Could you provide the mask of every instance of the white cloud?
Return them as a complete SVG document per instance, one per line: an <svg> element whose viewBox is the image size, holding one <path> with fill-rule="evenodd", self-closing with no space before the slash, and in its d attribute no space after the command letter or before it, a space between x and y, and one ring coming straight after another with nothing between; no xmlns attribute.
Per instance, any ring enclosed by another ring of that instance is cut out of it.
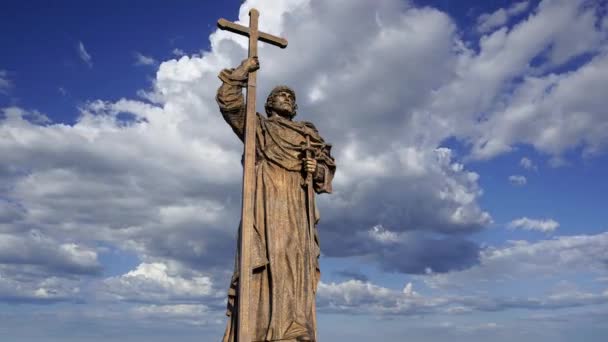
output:
<svg viewBox="0 0 608 342"><path fill-rule="evenodd" d="M490 214L480 209L476 201L483 192L477 185L478 175L465 169L462 164L452 160L452 151L446 148L430 150L413 147L405 147L395 151L388 151L379 155L364 155L358 151L367 148L354 141L350 146L343 147L343 153L337 157L340 163L336 180L336 193L330 198L321 198L322 203L329 208L326 220L328 226L352 232L354 228L360 231L376 226L390 227L391 231L398 232L417 230L433 230L445 233L451 233L474 230L491 222ZM343 233L335 236L344 242ZM343 219L345 215L349 217L347 221ZM340 167L347 170L341 172Z"/></svg>
<svg viewBox="0 0 608 342"><path fill-rule="evenodd" d="M608 135L604 129L608 127L608 123L601 109L602 95L599 89L608 78L608 55L602 54L576 71L558 76L552 74L545 77L529 77L515 93L511 103L493 123L488 122L487 129L491 130L483 140L503 146L511 145L515 140L530 143L538 150L558 156L565 151L576 146L583 146L583 154L590 155L601 152L608 142ZM494 154L481 145L478 153L485 154L484 150ZM494 134L492 139L489 134Z"/></svg>
<svg viewBox="0 0 608 342"><path fill-rule="evenodd" d="M375 240L381 243L392 243L399 242L401 238L398 234L385 229L380 225L375 225L369 232L370 237Z"/></svg>
<svg viewBox="0 0 608 342"><path fill-rule="evenodd" d="M435 307L445 304L445 299L422 298L413 292L399 291L390 289L367 282L363 282L358 280L350 280L340 283L320 283L318 292L317 303L320 312L359 313L390 314L419 314L430 311Z"/></svg>
<svg viewBox="0 0 608 342"><path fill-rule="evenodd" d="M52 276L42 277L36 274L39 270L28 265L19 265L19 267L0 265L0 301L4 302L13 303L27 302L30 303L48 303L53 302L82 300L83 296L81 290L82 283L77 279Z"/></svg>
<svg viewBox="0 0 608 342"><path fill-rule="evenodd" d="M608 136L604 127L607 123L603 113L601 89L607 78L604 74L606 61L605 51L607 31L603 31L595 25L599 15L595 5L587 6L588 1L542 1L528 18L517 23L510 29L504 27L479 39L479 52L468 48L464 45L458 53L458 61L453 70L453 79L445 82L434 94L429 104L418 109L421 115L434 115L443 128L441 135L456 135L471 143L471 158L486 159L511 151L516 144L530 144L540 151L555 156L582 144L586 155L601 151L605 146ZM591 56L591 60L582 64L578 69L565 72L557 68L579 56Z"/></svg>
<svg viewBox="0 0 608 342"><path fill-rule="evenodd" d="M477 289L481 291L488 286L496 288L502 285L507 288L524 279L530 284L535 279L542 278L546 280L552 277L560 280L565 279L574 273L581 277L588 275L595 277L607 275L605 264L608 259L608 232L595 235L561 236L546 240L541 240L537 242L513 241L502 247L488 247L480 253L479 264L468 269L460 271L441 274L433 274L419 278L433 288L469 289Z"/></svg>
<svg viewBox="0 0 608 342"><path fill-rule="evenodd" d="M95 250L77 244L72 242L63 242L57 241L37 231L33 230L28 233L24 234L20 232L6 233L0 233L0 264L20 264L37 265L44 268L50 273L61 273L92 274L100 272L101 266L97 258L97 254Z"/></svg>
<svg viewBox="0 0 608 342"><path fill-rule="evenodd" d="M0 234L0 301L17 302L48 302L77 300L82 298L81 288L83 284L82 279L97 275L101 272L102 268L97 252L94 248L73 241L68 237L61 240L51 237L37 230L19 229L19 223L25 216L21 208L4 206L4 203L0 203L0 226L2 230Z"/></svg>
<svg viewBox="0 0 608 342"><path fill-rule="evenodd" d="M134 56L136 60L135 63L135 65L154 65L158 62L152 57L146 56L142 54L139 52L135 52Z"/></svg>
<svg viewBox="0 0 608 342"><path fill-rule="evenodd" d="M552 219L546 219L540 220L534 219L530 219L525 217L518 219L514 220L508 224L509 227L514 229L519 228L526 230L532 230L551 233L553 232L560 226L558 222Z"/></svg>
<svg viewBox="0 0 608 342"><path fill-rule="evenodd" d="M356 280L349 280L341 283L320 283L318 292L317 303L319 311L325 313L367 314L387 316L402 315L409 316L430 315L460 315L464 313L481 312L496 312L521 309L534 310L551 310L598 305L608 303L608 293L599 293L574 291L536 297L530 296L519 296L501 297L486 293L479 293L475 295L449 295L442 293L431 295L424 295L412 291L410 282L402 292L370 283ZM493 329L498 327L493 323L478 328L484 328Z"/></svg>
<svg viewBox="0 0 608 342"><path fill-rule="evenodd" d="M0 127L0 149L7 166L4 181L10 199L25 209L20 225L30 225L60 240L69 235L81 241L100 241L135 253L145 263L176 261L199 270L230 268L235 245L234 233L238 224L242 145L223 121L214 99L219 82L216 74L223 68L237 65L246 55L246 44L234 34L217 31L210 36L212 50L199 55L160 62L153 89L145 93L155 104L125 99L114 102L94 101L83 105L75 125L55 124L42 127L27 120L28 111L17 108L4 110L24 114L4 119ZM414 230L433 231L443 236L481 229L491 221L490 214L481 209L477 201L482 194L477 175L460 164L449 149L437 147L442 137L429 137L410 122L432 125L425 117L412 117L408 108L423 104L430 91L440 86L455 63L452 46L458 30L448 16L430 8L419 9L391 0L374 4L362 1L343 4L308 2L246 3L240 15L241 23L249 20L245 8L255 4L263 14L260 29L289 38L290 47L286 50L260 44L261 74L258 94L262 100L274 84L288 83L297 90L302 120L312 120L334 148L339 170L335 180L335 194L320 199L326 252L340 254L341 242L331 236L344 234L344 216L354 212L373 215L347 229L366 235L368 228L381 223L397 233ZM308 102L306 94L314 89L327 96ZM466 264L476 250L467 244ZM425 268L427 260L420 265L405 266L404 270ZM387 87L370 90L369 85L381 82ZM372 91L368 97L357 96L364 91ZM346 27L358 27L355 36ZM367 241L354 240L354 247ZM293 55L303 58L293 64ZM393 77L397 69L404 77ZM368 40L370 48L360 43Z"/></svg>
<svg viewBox="0 0 608 342"><path fill-rule="evenodd" d="M532 243L524 241L514 241L502 247L489 247L480 253L480 263L468 269L446 273L432 273L416 276L401 290L387 288L366 281L350 280L339 283L320 283L318 298L320 312L385 315L423 315L441 314L458 315L479 312L498 312L516 309L539 310L552 310L594 306L608 303L608 290L585 291L577 289L578 279L586 274L607 276L608 272L605 267L608 256L608 232L596 235L564 236ZM575 283L564 286L554 286L553 279L577 279ZM413 283L423 282L429 287L425 290L414 291ZM527 290L522 292L512 290L523 283L527 284ZM500 295L508 290L508 296ZM577 278L570 278L574 273ZM584 279L579 284L586 284Z"/></svg>
<svg viewBox="0 0 608 342"><path fill-rule="evenodd" d="M291 45L285 50L260 44L259 104L274 84L287 83L297 89L301 120L312 120L333 146L338 165L334 195L320 197L322 246L324 254L363 255L387 270L408 273L425 273L430 284L467 284L526 274L557 273L578 267L600 269L606 248L603 236L555 239L536 243L518 242L503 248L480 250L476 243L466 240L466 235L486 227L493 219L478 203L483 191L478 183L480 175L467 168L454 152L439 145L451 135L470 143L473 158L489 158L510 150L514 144L526 143L554 155L583 142L601 152L605 135L603 109L605 57L597 54L603 35L592 26L594 16L576 2L544 2L530 18L480 38L478 52L467 47L451 17L431 8L414 8L398 0L335 2L247 2L241 9L240 22L247 23L246 8L255 5L261 10L261 30L287 37ZM212 48L201 55L164 61L159 65L153 89L145 93L154 104L125 99L114 102L94 101L82 106L76 124L37 125L27 118L34 112L11 107L0 123L1 186L13 204L0 214L12 231L35 228L60 245L70 243L67 238L84 243L102 242L135 253L142 263L134 271L102 281L103 295L128 301L157 301L164 306L142 306L141 315L202 314L204 307L178 305L224 305L226 269L231 267L238 221L242 146L222 120L214 101L218 70L237 65L246 54L246 39L227 32L216 32L210 37ZM514 299L432 296L425 297L408 285L397 291L368 283L354 281L320 286L321 309L340 312L445 313L518 307L546 308L557 305L558 299ZM596 56L573 72L550 71L585 52ZM32 296L50 295L53 287L38 285L49 277L43 274L24 292ZM601 302L603 297L593 293L575 302ZM4 288L16 288L14 275ZM67 289L62 297L73 296Z"/></svg>
<svg viewBox="0 0 608 342"><path fill-rule="evenodd" d="M341 237L344 214L356 214L368 221L352 220L347 228L363 232L379 223L397 233L412 230L429 230L444 234L475 231L489 225L492 217L477 204L484 191L478 185L479 175L466 169L448 149L436 147L450 135L471 139L474 157L489 157L510 149L509 144L522 141L519 136L484 133L485 127L522 132L515 120L500 122L501 112L490 111L488 120L480 126L468 123L471 114L491 109L510 80L526 72L529 61L545 46L568 46L570 40L557 39L570 33L562 23L576 22L577 33L589 28L589 10L578 11L577 3L560 6L544 3L535 14L509 31L499 31L481 38L479 54L466 48L452 20L436 9L407 7L399 1L372 3L353 1L345 4L297 2L271 6L262 2L243 5L240 21L247 22L246 7L258 4L263 14L263 30L290 38L290 47L286 50L260 44L262 66L259 93L261 100L275 83L290 83L299 94L301 119L314 121L328 141L333 143L338 165L334 195L320 198L327 249L339 249L331 234ZM223 246L232 245L230 233L217 233L216 226L236 226L238 190L241 147L219 115L214 100L218 69L236 65L246 54L242 39L228 32L216 32L211 36L212 50L199 57L183 57L161 63L153 89L147 93L156 105L125 99L113 103L97 101L84 106L78 122L72 126L58 124L42 128L25 120L9 119L2 121L2 152L11 167L10 183L16 190L10 197L30 209L28 222L42 224L54 212L64 212L61 232L74 232L76 226L86 227L80 238L88 234L151 255L179 245L185 261L203 257L210 246L202 237L211 231ZM161 240L154 229L167 212L185 216L186 221L172 220L182 230L158 229L174 233L174 240ZM588 134L602 117L596 115L572 134L574 138L585 135L589 141L601 141L604 130L597 128L597 134ZM216 219L206 222L195 245L189 237L198 223L190 213L198 208ZM536 97L524 98L526 88L514 93L510 107L532 103ZM592 29L576 51L588 51L599 35ZM545 146L553 146L555 154L573 144L566 139L557 144L549 139ZM358 35L342 34L345 27L358 27ZM99 208L124 215L97 215ZM35 191L49 187L47 181L56 185L52 192ZM107 196L119 197L123 203L104 201ZM132 114L133 120L122 121L120 114ZM564 91L559 100L576 99ZM369 89L369 84L384 84L383 89ZM312 102L305 95L313 91L318 94ZM217 218L218 207L230 214ZM522 127L529 126L530 117L521 119ZM291 59L294 54L303 57L295 65ZM168 202L168 198L183 198L178 204ZM361 39L370 42L369 48L362 48ZM61 194L62 203L53 199L54 193ZM573 78L578 72L554 77ZM82 195L101 202L79 200ZM81 210L73 212L67 209L77 205ZM584 67L602 71L591 63ZM565 58L559 52L554 61Z"/></svg>
<svg viewBox="0 0 608 342"><path fill-rule="evenodd" d="M30 111L24 110L18 107L10 107L2 109L4 116L5 122L13 122L26 121L29 123L35 124L37 125L50 123L52 121L45 114L40 112L36 110Z"/></svg>
<svg viewBox="0 0 608 342"><path fill-rule="evenodd" d="M527 9L529 5L529 1L524 1L512 4L508 9L501 8L490 14L486 13L479 16L477 20L477 28L478 32L483 33L489 32L491 30L506 24L509 18L518 15L522 13Z"/></svg>
<svg viewBox="0 0 608 342"><path fill-rule="evenodd" d="M219 319L217 313L218 312L211 311L207 306L200 304L174 304L172 305L140 305L135 307L130 310L131 316L137 320L152 321L159 323L159 321L167 321L178 322L196 326L204 326L212 324L219 324L224 323L225 319Z"/></svg>
<svg viewBox="0 0 608 342"><path fill-rule="evenodd" d="M527 179L525 176L521 175L512 175L508 177L509 182L514 185L521 186L525 185L527 183Z"/></svg>
<svg viewBox="0 0 608 342"><path fill-rule="evenodd" d="M9 90L13 87L13 83L8 77L8 72L5 70L1 70L0 68L0 94L7 94Z"/></svg>
<svg viewBox="0 0 608 342"><path fill-rule="evenodd" d="M522 1L517 3L516 3L509 7L508 11L510 15L517 15L522 13L527 10L529 6L529 2L527 1Z"/></svg>
<svg viewBox="0 0 608 342"><path fill-rule="evenodd" d="M87 51L85 48L84 44L80 41L79 40L77 48L79 56L83 62L84 62L90 67L92 67L92 57Z"/></svg>
<svg viewBox="0 0 608 342"><path fill-rule="evenodd" d="M526 157L522 157L519 164L522 167L527 170L538 170L538 168L536 164L530 159Z"/></svg>
<svg viewBox="0 0 608 342"><path fill-rule="evenodd" d="M61 270L68 276L85 272L94 273L96 264L86 268L80 265L90 259L80 257L73 262L57 253L77 252L66 240L92 244L100 241L137 254L143 260L154 256L153 263L161 257L180 260L194 268L211 270L219 265L231 265L230 257L235 245L233 238L238 218L236 205L226 208L231 198L237 198L240 169L238 151L231 155L220 152L222 148L214 142L207 144L182 138L169 132L177 123L171 123L171 117L159 116L154 107L128 101L113 103L94 102L85 107L77 124L73 126L58 124L40 126L30 121L34 113L17 108L5 109L0 131L0 149L4 158L1 186L11 205L0 205L0 218L15 239L31 242L19 249L25 263L38 262L51 271L40 273L31 283L39 282ZM34 229L49 238L48 248L34 245L26 235ZM136 115L131 123L120 123L118 115L126 110ZM13 279L19 277L19 271L30 272L25 268L15 268ZM147 130L148 125L162 128ZM158 297L166 296L159 290ZM6 262L15 263L14 257ZM229 162L222 167L222 160Z"/></svg>
<svg viewBox="0 0 608 342"><path fill-rule="evenodd" d="M403 293L404 294L409 297L413 297L418 296L418 293L413 290L413 284L410 282L408 282L405 286L402 291Z"/></svg>
<svg viewBox="0 0 608 342"><path fill-rule="evenodd" d="M103 286L100 290L101 295L120 300L131 301L142 301L158 303L173 301L189 303L194 300L199 301L204 298L220 297L222 296L213 286L211 278L196 272L188 272L179 268L171 268L165 263L156 262L154 263L143 263L137 266L137 268L121 276L108 278L103 281ZM180 276L180 273L189 273L187 277Z"/></svg>
<svg viewBox="0 0 608 342"><path fill-rule="evenodd" d="M177 48L175 48L172 52L172 54L178 57L180 57L186 55L186 52L185 54L184 50Z"/></svg>

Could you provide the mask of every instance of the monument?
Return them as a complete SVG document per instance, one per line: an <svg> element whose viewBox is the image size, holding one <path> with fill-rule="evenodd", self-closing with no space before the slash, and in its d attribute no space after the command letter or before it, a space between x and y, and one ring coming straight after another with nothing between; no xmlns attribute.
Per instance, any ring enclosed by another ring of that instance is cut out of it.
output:
<svg viewBox="0 0 608 342"><path fill-rule="evenodd" d="M316 341L316 319L315 296L320 275L319 262L320 250L316 224L320 220L315 204L315 193L330 193L336 168L330 145L326 143L312 123L293 120L297 113L296 93L287 86L277 86L270 93L265 104L266 116L255 112L256 71L260 68L257 52L257 40L285 48L287 40L258 31L258 11L253 8L250 12L250 26L246 27L222 19L218 21L219 28L250 37L248 58L235 68L222 70L219 75L222 83L218 90L216 99L223 117L240 140L244 142L242 215L239 231L239 246L235 263L235 269L228 292L228 320L223 342L281 341ZM247 88L246 103L241 90Z"/></svg>

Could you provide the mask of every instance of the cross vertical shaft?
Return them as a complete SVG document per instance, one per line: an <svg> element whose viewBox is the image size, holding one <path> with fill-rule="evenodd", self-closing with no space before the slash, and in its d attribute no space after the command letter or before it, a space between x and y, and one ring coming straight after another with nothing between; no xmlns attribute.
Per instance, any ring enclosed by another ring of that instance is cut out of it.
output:
<svg viewBox="0 0 608 342"><path fill-rule="evenodd" d="M248 342L252 341L250 333L250 297L251 265L251 246L252 228L253 228L255 176L254 172L255 164L255 129L257 125L256 110L256 91L257 71L249 72L247 85L246 102L246 117L245 130L244 153L243 191L242 212L241 238L239 268L240 272L238 302L238 316L237 342ZM253 57L257 55L258 19L259 13L253 8L249 13L250 17L249 30L249 42L248 57Z"/></svg>
<svg viewBox="0 0 608 342"><path fill-rule="evenodd" d="M255 70L249 73L247 84L244 148L244 158L242 211L239 252L239 264L238 311L237 342L252 342L251 325L250 285L251 279L251 242L254 220L255 171L256 133L257 122L256 111L256 88L257 74ZM249 37L248 57L257 57L257 44L258 40L284 48L287 46L287 40L258 31L258 23L259 13L255 8L249 11L250 20L248 28L222 19L218 20L218 28Z"/></svg>

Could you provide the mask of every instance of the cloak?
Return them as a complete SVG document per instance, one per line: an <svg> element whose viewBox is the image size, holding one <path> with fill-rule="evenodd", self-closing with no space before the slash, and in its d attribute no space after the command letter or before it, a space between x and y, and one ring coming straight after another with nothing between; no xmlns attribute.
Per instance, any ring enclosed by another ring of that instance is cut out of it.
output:
<svg viewBox="0 0 608 342"><path fill-rule="evenodd" d="M316 224L319 218L316 206L312 203L315 214L314 232L310 232L308 223L305 176L302 172L303 145L309 137L318 166L313 178L313 187L316 193L329 193L333 190L331 184L336 167L331 152L331 145L326 144L314 126L308 122L297 122L276 115L268 118L257 113L256 139L254 229L252 240L251 318L255 321L251 323L253 341L278 341L315 340L316 323L315 297L320 274L319 263L320 249ZM232 78L232 70L226 69L221 72L219 77L223 81L216 98L223 116L238 137L243 141L245 110L242 88L247 80ZM238 262L235 262L235 270L228 293L228 314L229 318L223 342L235 341L238 279L239 275Z"/></svg>

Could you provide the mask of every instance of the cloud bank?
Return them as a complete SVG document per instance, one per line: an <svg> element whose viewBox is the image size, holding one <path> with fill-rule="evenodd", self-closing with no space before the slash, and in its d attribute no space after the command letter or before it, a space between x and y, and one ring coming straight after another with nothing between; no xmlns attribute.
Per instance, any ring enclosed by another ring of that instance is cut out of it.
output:
<svg viewBox="0 0 608 342"><path fill-rule="evenodd" d="M338 167L332 196L319 196L321 244L324 256L361 259L384 272L410 275L430 289L452 288L452 294L432 296L412 285L397 290L375 284L359 274L341 283L323 283L319 291L320 309L326 312L411 315L429 313L445 314L518 308L547 309L606 302L605 292L574 291L554 296L502 298L457 292L477 282L541 274L552 276L576 269L605 276L605 234L562 237L537 242L515 241L505 247L482 246L471 237L493 224L492 214L482 207L481 175L467 166L469 160L487 160L510 152L523 143L559 162L566 152L578 149L587 157L605 152L608 135L603 89L607 87L606 22L597 8L582 1L543 1L523 19L524 2L505 10L506 22L491 14L477 20L486 27L475 42L465 41L453 19L439 10L395 0L332 2L296 0L275 2L247 1L241 8L238 21L246 25L250 6L261 11L260 29L289 39L287 51L260 44L259 104L274 85L287 83L298 92L299 119L314 122L332 146ZM0 299L32 302L97 300L133 304L131 314L146 320L180 317L189 324L214 324L214 319L191 320L198 315L221 313L233 259L239 214L242 146L222 119L214 99L220 69L237 65L246 54L246 39L219 30L210 35L210 49L199 55L183 55L160 63L151 89L140 91L141 99L124 98L117 101L92 100L81 105L75 125L53 122L35 109L4 107L0 121L0 190ZM132 270L108 276L101 258L107 245L138 258ZM555 221L523 220L513 222L514 227L551 232L557 228ZM91 67L92 58L79 41L80 57ZM450 138L462 143L463 151L447 147ZM536 169L531 159L521 160L522 168Z"/></svg>

